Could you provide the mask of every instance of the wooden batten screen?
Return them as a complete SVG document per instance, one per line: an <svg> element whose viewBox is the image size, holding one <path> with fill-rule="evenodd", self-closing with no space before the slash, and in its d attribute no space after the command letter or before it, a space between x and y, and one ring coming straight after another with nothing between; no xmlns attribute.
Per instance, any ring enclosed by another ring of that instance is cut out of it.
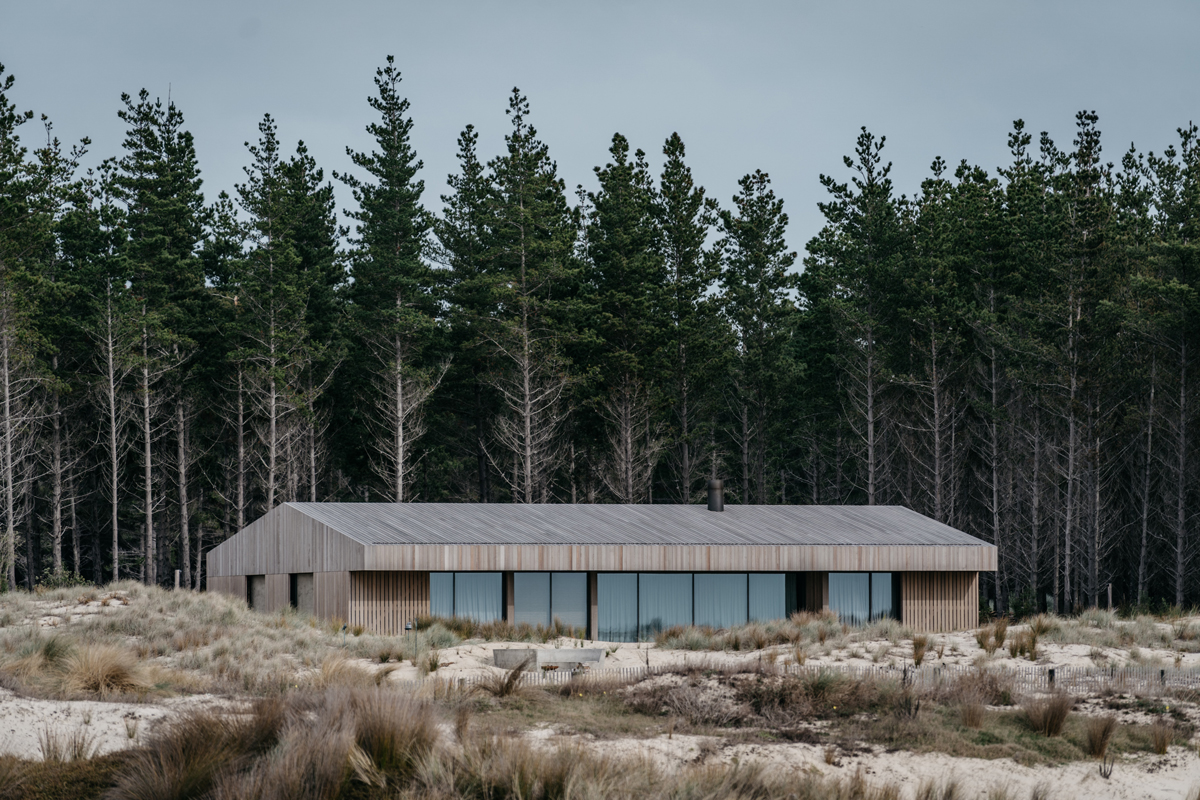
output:
<svg viewBox="0 0 1200 800"><path fill-rule="evenodd" d="M350 623L380 634L391 635L404 633L406 623L415 621L418 616L430 614L430 578L427 572L354 572L350 573Z"/></svg>
<svg viewBox="0 0 1200 800"><path fill-rule="evenodd" d="M901 611L902 623L917 630L932 632L964 630L977 627L979 610L978 599L978 572L906 572L901 575Z"/></svg>

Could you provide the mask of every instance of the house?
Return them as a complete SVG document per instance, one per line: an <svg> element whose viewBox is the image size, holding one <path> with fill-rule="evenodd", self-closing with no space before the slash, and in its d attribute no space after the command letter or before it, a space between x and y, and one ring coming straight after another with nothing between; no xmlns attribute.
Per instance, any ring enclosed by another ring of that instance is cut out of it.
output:
<svg viewBox="0 0 1200 800"><path fill-rule="evenodd" d="M901 506L724 506L721 481L712 481L707 505L568 505L388 503L288 503L278 506L207 554L207 589L246 598L252 608L271 613L289 607L385 634L400 633L421 614L548 624L556 619L601 641L638 641L674 624L725 627L750 621L782 618L797 610L833 610L851 625L889 616L922 631L965 629L977 625L979 572L996 570L996 547Z"/></svg>

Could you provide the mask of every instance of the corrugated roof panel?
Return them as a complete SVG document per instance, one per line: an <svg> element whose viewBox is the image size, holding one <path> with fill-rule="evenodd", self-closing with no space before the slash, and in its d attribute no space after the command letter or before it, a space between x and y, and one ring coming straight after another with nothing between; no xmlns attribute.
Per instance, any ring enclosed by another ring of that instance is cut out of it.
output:
<svg viewBox="0 0 1200 800"><path fill-rule="evenodd" d="M288 505L364 545L421 544L472 545L857 545L983 546L988 543L906 508L897 506L726 506L724 512L710 512L704 505L569 505L398 503L293 503Z"/></svg>

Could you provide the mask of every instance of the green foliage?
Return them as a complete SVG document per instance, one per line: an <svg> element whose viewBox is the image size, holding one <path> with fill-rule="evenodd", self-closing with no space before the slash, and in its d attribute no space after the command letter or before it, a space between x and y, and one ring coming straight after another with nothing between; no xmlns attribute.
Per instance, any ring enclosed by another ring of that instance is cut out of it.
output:
<svg viewBox="0 0 1200 800"><path fill-rule="evenodd" d="M66 570L56 573L50 568L46 568L36 585L49 589L55 589L75 587L92 586L93 582L71 570Z"/></svg>

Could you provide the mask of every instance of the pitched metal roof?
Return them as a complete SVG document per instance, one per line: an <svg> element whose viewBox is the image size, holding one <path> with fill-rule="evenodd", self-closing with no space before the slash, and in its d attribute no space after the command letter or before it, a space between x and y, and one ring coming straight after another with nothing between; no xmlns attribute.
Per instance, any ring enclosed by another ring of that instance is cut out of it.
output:
<svg viewBox="0 0 1200 800"><path fill-rule="evenodd" d="M566 505L411 503L289 503L290 507L364 545L759 545L991 546L986 542L906 508L897 506L811 506L789 505L761 506L726 505L724 512L710 512L705 505Z"/></svg>

